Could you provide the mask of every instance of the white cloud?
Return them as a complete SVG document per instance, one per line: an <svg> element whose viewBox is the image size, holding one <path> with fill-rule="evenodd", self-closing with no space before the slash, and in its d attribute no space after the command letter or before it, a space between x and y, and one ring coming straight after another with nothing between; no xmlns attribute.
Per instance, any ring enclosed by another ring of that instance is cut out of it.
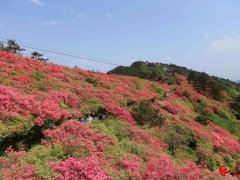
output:
<svg viewBox="0 0 240 180"><path fill-rule="evenodd" d="M211 41L207 46L205 53L205 57L201 60L201 64L203 64L203 69L216 75L227 78L232 79L240 79L239 66L240 68L240 38L238 37L233 37L227 36L222 38Z"/></svg>
<svg viewBox="0 0 240 180"><path fill-rule="evenodd" d="M28 0L28 1L40 6L44 6L45 4L40 0Z"/></svg>
<svg viewBox="0 0 240 180"><path fill-rule="evenodd" d="M240 38L224 37L224 38L216 40L215 40L211 42L210 43L208 47L208 51L213 53L224 54L236 54L236 53L240 54Z"/></svg>
<svg viewBox="0 0 240 180"><path fill-rule="evenodd" d="M57 24L58 23L54 20L50 20L52 21L46 21L42 23L44 26L50 26L55 27Z"/></svg>
<svg viewBox="0 0 240 180"><path fill-rule="evenodd" d="M110 20L113 20L113 16L111 14L107 14L107 18Z"/></svg>

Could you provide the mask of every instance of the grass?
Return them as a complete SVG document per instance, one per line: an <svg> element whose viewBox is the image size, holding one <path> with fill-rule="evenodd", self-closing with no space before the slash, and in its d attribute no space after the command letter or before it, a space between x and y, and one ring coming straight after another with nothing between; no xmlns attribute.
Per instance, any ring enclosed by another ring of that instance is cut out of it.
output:
<svg viewBox="0 0 240 180"><path fill-rule="evenodd" d="M240 121L236 120L229 120L219 116L220 115L212 114L209 118L211 122L229 131L235 135L239 138L240 138Z"/></svg>

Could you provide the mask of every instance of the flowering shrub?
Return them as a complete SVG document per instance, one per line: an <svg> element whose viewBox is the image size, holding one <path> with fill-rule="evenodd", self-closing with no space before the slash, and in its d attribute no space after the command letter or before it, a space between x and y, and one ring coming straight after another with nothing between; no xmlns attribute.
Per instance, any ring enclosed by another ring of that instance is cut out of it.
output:
<svg viewBox="0 0 240 180"><path fill-rule="evenodd" d="M169 112L169 113L176 114L178 113L178 109L170 104L168 103L167 102L163 108Z"/></svg>
<svg viewBox="0 0 240 180"><path fill-rule="evenodd" d="M19 114L25 115L27 114L27 110L31 110L33 105L33 101L32 97L28 96L22 96L20 93L13 89L5 86L0 86L0 106L1 114L4 116L16 116Z"/></svg>
<svg viewBox="0 0 240 180"><path fill-rule="evenodd" d="M126 121L124 122L129 122L130 124L135 125L136 123L135 121L129 112L128 110L127 112L127 110L115 105L110 105L110 103L108 107L106 107L106 111L111 114L114 115L121 120Z"/></svg>
<svg viewBox="0 0 240 180"><path fill-rule="evenodd" d="M59 105L52 101L52 100L47 99L45 100L44 101L42 105L42 109L41 116L45 118L56 120L58 120L59 119L61 114L60 111Z"/></svg>
<svg viewBox="0 0 240 180"><path fill-rule="evenodd" d="M19 180L31 179L35 177L36 177L35 170L34 166L29 164L22 164L19 160L20 157L25 155L27 153L24 151L14 152L12 148L10 147L4 152L9 156L5 158L0 158L0 170L1 178L5 180L10 180L21 179Z"/></svg>
<svg viewBox="0 0 240 180"><path fill-rule="evenodd" d="M53 163L51 163L51 166L53 166L53 170L59 174L53 179L68 180L76 179L81 180L104 180L113 179L110 177L104 172L100 169L98 161L95 157L87 158L81 158L79 159L71 157L66 160L57 164Z"/></svg>
<svg viewBox="0 0 240 180"><path fill-rule="evenodd" d="M140 168L139 164L136 161L132 160L126 160L122 159L121 161L120 159L120 164L127 170L131 178L136 179L141 179Z"/></svg>
<svg viewBox="0 0 240 180"><path fill-rule="evenodd" d="M67 121L57 128L52 130L50 129L43 131L44 134L47 140L54 144L61 144L64 148L65 152L66 152L70 155L76 154L80 156L85 156L88 154L98 154L102 152L103 152L105 143L106 144L113 144L114 142L113 138L108 138L107 136L100 134L96 133L95 131L90 129L85 125L76 120L69 120L71 121Z"/></svg>
<svg viewBox="0 0 240 180"><path fill-rule="evenodd" d="M44 123L44 119L43 119L39 117L35 120L35 122L38 126L42 126Z"/></svg>
<svg viewBox="0 0 240 180"><path fill-rule="evenodd" d="M52 99L53 100L57 103L63 103L73 108L75 107L79 107L80 103L79 97L76 95L72 93L61 91L51 90L49 93Z"/></svg>
<svg viewBox="0 0 240 180"><path fill-rule="evenodd" d="M183 92L180 90L176 90L175 94L176 93L179 97L182 97L183 96Z"/></svg>
<svg viewBox="0 0 240 180"><path fill-rule="evenodd" d="M178 167L172 162L168 156L164 155L161 156L161 157L150 162L148 167L146 168L144 176L144 179L151 179L156 180L160 179L164 180L171 179L186 179L188 180L197 179L195 180L200 179L201 172L200 167L199 167L195 164L191 162L188 162L189 167Z"/></svg>
<svg viewBox="0 0 240 180"><path fill-rule="evenodd" d="M131 138L135 141L140 143L141 144L148 144L153 145L157 147L162 148L167 147L167 145L158 139L153 137L152 135L148 133L143 130L136 127L137 126L133 126L129 128L129 132L130 131L132 135L131 135L132 137Z"/></svg>

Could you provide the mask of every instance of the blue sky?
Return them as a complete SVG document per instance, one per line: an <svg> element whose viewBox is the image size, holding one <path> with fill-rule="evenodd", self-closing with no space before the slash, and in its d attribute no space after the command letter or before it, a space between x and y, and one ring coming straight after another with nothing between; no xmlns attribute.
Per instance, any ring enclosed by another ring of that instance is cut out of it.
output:
<svg viewBox="0 0 240 180"><path fill-rule="evenodd" d="M0 39L7 38L12 38L21 43L44 47L54 50L64 50L87 56L103 59L117 64L128 65L137 60L146 60L155 62L172 63L184 66L211 74L234 80L240 79L240 0L84 0L5 0L1 0L0 13ZM78 59L69 58L46 53L44 54L50 58L52 62L72 66L77 65L85 69L91 69L105 71L112 69L114 66Z"/></svg>

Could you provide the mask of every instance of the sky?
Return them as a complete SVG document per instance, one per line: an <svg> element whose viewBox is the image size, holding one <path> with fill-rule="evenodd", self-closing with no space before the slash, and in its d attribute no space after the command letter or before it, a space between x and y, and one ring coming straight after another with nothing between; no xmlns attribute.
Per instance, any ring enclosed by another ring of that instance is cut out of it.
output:
<svg viewBox="0 0 240 180"><path fill-rule="evenodd" d="M119 65L128 65L137 60L141 60L154 62L171 63L197 70L206 72L210 74L233 80L240 80L240 0L67 0L1 0L0 11L0 40L11 39L15 39L18 43L57 51L66 52L84 57L96 58L108 62ZM105 72L115 67L115 66L82 59L71 58L45 52L45 56L49 58L51 62L71 66L76 65L84 69L96 70ZM27 56L32 50L28 49L25 53Z"/></svg>

